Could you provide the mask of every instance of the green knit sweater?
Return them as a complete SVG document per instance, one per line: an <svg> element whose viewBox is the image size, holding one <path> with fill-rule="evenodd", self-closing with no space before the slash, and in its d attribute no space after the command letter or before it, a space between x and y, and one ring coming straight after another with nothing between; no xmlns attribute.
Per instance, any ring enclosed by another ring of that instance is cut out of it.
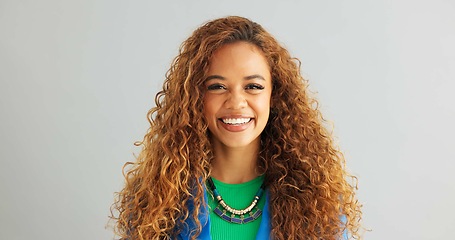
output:
<svg viewBox="0 0 455 240"><path fill-rule="evenodd" d="M217 201L212 197L209 191L208 202L210 211L211 231L211 236L213 240L250 240L255 238L261 222L262 216L252 222L245 224L240 224L230 223L222 219L212 211L218 206ZM238 209L244 209L250 205L254 197L264 180L264 176L262 175L248 182L237 184L230 184L224 183L212 178L215 185L219 193L227 204L233 208ZM265 203L265 195L264 193L258 204L258 208L262 210Z"/></svg>

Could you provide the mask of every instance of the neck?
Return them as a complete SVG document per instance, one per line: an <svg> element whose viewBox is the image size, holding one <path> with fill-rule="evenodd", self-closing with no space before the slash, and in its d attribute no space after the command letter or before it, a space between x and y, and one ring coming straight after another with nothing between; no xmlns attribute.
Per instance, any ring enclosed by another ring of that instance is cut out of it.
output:
<svg viewBox="0 0 455 240"><path fill-rule="evenodd" d="M259 176L257 169L258 163L259 141L256 142L244 147L231 148L219 143L214 143L214 149L215 157L211 165L211 176L220 181L231 184L236 184L249 181Z"/></svg>

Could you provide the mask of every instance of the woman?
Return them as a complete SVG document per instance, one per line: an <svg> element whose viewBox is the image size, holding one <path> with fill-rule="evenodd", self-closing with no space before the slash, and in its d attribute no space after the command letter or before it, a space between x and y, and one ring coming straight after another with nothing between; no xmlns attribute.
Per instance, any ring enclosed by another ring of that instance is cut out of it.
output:
<svg viewBox="0 0 455 240"><path fill-rule="evenodd" d="M183 44L168 73L162 90L156 96L156 107L149 111L148 115L151 126L141 143L143 148L135 163L127 163L126 184L113 207L118 211L116 232L125 239L339 239L350 237L359 238L358 230L361 217L360 205L355 198L355 187L347 182L348 175L344 168L344 158L334 145L332 138L323 125L323 119L318 109L316 100L308 95L307 85L300 73L300 63L267 32L258 24L242 17L227 17L208 22L193 33Z"/></svg>

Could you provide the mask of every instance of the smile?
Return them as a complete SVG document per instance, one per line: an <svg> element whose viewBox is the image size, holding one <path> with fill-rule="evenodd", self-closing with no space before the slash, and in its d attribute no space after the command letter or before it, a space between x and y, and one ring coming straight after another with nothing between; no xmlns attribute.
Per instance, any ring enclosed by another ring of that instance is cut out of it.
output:
<svg viewBox="0 0 455 240"><path fill-rule="evenodd" d="M225 118L223 119L224 118L220 119L223 123L231 125L239 125L247 123L251 121L253 119L251 118Z"/></svg>

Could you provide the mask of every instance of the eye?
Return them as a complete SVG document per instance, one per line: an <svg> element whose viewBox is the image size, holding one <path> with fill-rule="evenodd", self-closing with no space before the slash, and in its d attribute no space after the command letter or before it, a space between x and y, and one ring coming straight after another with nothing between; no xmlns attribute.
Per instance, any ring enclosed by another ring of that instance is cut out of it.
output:
<svg viewBox="0 0 455 240"><path fill-rule="evenodd" d="M216 84L212 84L208 86L207 85L207 90L211 91L220 90L224 90L227 88L224 85L217 83Z"/></svg>
<svg viewBox="0 0 455 240"><path fill-rule="evenodd" d="M248 84L245 88L245 89L250 90L263 90L264 88L265 87L259 84Z"/></svg>

